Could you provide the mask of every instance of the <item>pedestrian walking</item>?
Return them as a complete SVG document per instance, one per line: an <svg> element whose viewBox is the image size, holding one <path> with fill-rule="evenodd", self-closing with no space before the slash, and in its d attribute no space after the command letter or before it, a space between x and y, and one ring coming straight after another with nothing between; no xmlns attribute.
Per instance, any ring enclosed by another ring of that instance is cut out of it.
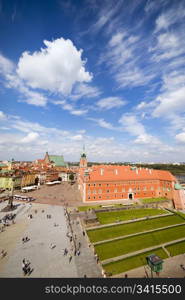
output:
<svg viewBox="0 0 185 300"><path fill-rule="evenodd" d="M70 255L69 259L69 263L70 263L72 259L72 255Z"/></svg>
<svg viewBox="0 0 185 300"><path fill-rule="evenodd" d="M55 248L57 246L55 244L51 243L50 246L51 249Z"/></svg>
<svg viewBox="0 0 185 300"><path fill-rule="evenodd" d="M24 275L28 274L27 273L26 264L25 263L25 259L23 259L22 264L22 270Z"/></svg>
<svg viewBox="0 0 185 300"><path fill-rule="evenodd" d="M1 251L1 258L5 257L7 253L6 253L4 249Z"/></svg>
<svg viewBox="0 0 185 300"><path fill-rule="evenodd" d="M83 236L85 236L85 231L83 231Z"/></svg>

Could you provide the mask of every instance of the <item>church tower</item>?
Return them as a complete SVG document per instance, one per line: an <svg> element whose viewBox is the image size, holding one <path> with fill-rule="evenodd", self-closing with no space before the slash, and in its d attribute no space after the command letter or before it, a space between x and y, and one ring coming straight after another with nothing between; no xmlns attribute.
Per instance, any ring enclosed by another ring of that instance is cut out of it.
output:
<svg viewBox="0 0 185 300"><path fill-rule="evenodd" d="M83 151L81 155L80 162L80 168L87 168L87 160L85 152L85 147L83 147Z"/></svg>

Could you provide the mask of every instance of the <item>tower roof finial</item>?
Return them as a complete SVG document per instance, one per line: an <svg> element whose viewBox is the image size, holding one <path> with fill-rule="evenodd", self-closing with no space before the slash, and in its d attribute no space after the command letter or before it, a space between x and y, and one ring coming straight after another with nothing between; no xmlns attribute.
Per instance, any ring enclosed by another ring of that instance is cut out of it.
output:
<svg viewBox="0 0 185 300"><path fill-rule="evenodd" d="M81 157L86 157L85 150L85 143L83 146L83 151L81 155Z"/></svg>

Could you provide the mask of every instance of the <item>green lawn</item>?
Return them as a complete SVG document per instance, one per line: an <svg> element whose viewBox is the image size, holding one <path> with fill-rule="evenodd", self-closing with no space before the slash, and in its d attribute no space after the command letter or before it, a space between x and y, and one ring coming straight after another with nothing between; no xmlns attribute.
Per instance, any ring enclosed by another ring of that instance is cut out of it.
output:
<svg viewBox="0 0 185 300"><path fill-rule="evenodd" d="M141 221L139 221L132 223L119 225L103 228L92 230L88 230L87 232L91 242L94 243L100 241L107 240L105 239L110 239L135 233L137 233L158 228L185 222L182 218L176 215L161 217L158 218Z"/></svg>
<svg viewBox="0 0 185 300"><path fill-rule="evenodd" d="M185 225L184 225L173 228L165 229L158 231L150 233L147 233L136 236L125 238L119 240L108 242L101 244L95 246L96 251L99 256L100 260L103 260L133 252L150 247L159 245L163 243L175 240L181 238L185 237Z"/></svg>
<svg viewBox="0 0 185 300"><path fill-rule="evenodd" d="M146 261L146 256L153 254L155 254L159 256L159 257L163 259L167 258L167 254L166 253L162 248L158 248L141 254L131 257L121 260L111 263L102 266L106 272L112 273L112 275L114 275L125 272L132 269L140 267L147 264ZM144 269L143 270L144 272Z"/></svg>
<svg viewBox="0 0 185 300"><path fill-rule="evenodd" d="M185 252L185 241L181 242L179 242L172 245L166 247L166 248L170 253L171 256L175 256L180 254L184 254Z"/></svg>
<svg viewBox="0 0 185 300"><path fill-rule="evenodd" d="M101 209L106 207L102 207L102 205L93 205L91 206L82 206L78 207L78 210L81 211L87 211L89 209L95 209L96 210ZM115 204L111 205L111 207L123 207L123 205L121 204ZM103 205L104 206L106 206L106 205L107 204ZM107 205L108 208L108 203Z"/></svg>
<svg viewBox="0 0 185 300"><path fill-rule="evenodd" d="M78 210L81 211L86 211L90 209L101 209L101 208L100 204L99 206L94 206L96 205L92 206L82 206L78 207Z"/></svg>
<svg viewBox="0 0 185 300"><path fill-rule="evenodd" d="M158 215L167 213L165 212L167 211L160 209L155 209L148 208L144 209L127 209L119 211L104 212L100 212L96 213L97 216L100 223L102 224L106 224L113 223L119 220L120 221L124 221L133 219L138 218L142 218L142 217Z"/></svg>
<svg viewBox="0 0 185 300"><path fill-rule="evenodd" d="M180 216L181 218L185 220L185 214L182 212L178 211L174 211L175 214Z"/></svg>
<svg viewBox="0 0 185 300"><path fill-rule="evenodd" d="M159 198L153 198L143 199L141 200L143 204L151 203L155 202L159 202L167 200L167 198L161 197Z"/></svg>

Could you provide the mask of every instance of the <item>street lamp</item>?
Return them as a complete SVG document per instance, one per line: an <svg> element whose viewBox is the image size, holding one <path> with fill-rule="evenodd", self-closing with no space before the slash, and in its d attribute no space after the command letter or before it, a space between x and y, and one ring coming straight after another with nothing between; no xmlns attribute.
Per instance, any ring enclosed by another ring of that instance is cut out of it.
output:
<svg viewBox="0 0 185 300"><path fill-rule="evenodd" d="M11 211L13 208L13 197L14 187L15 179L16 178L12 177L12 184L11 195L9 197L8 203L8 207Z"/></svg>

